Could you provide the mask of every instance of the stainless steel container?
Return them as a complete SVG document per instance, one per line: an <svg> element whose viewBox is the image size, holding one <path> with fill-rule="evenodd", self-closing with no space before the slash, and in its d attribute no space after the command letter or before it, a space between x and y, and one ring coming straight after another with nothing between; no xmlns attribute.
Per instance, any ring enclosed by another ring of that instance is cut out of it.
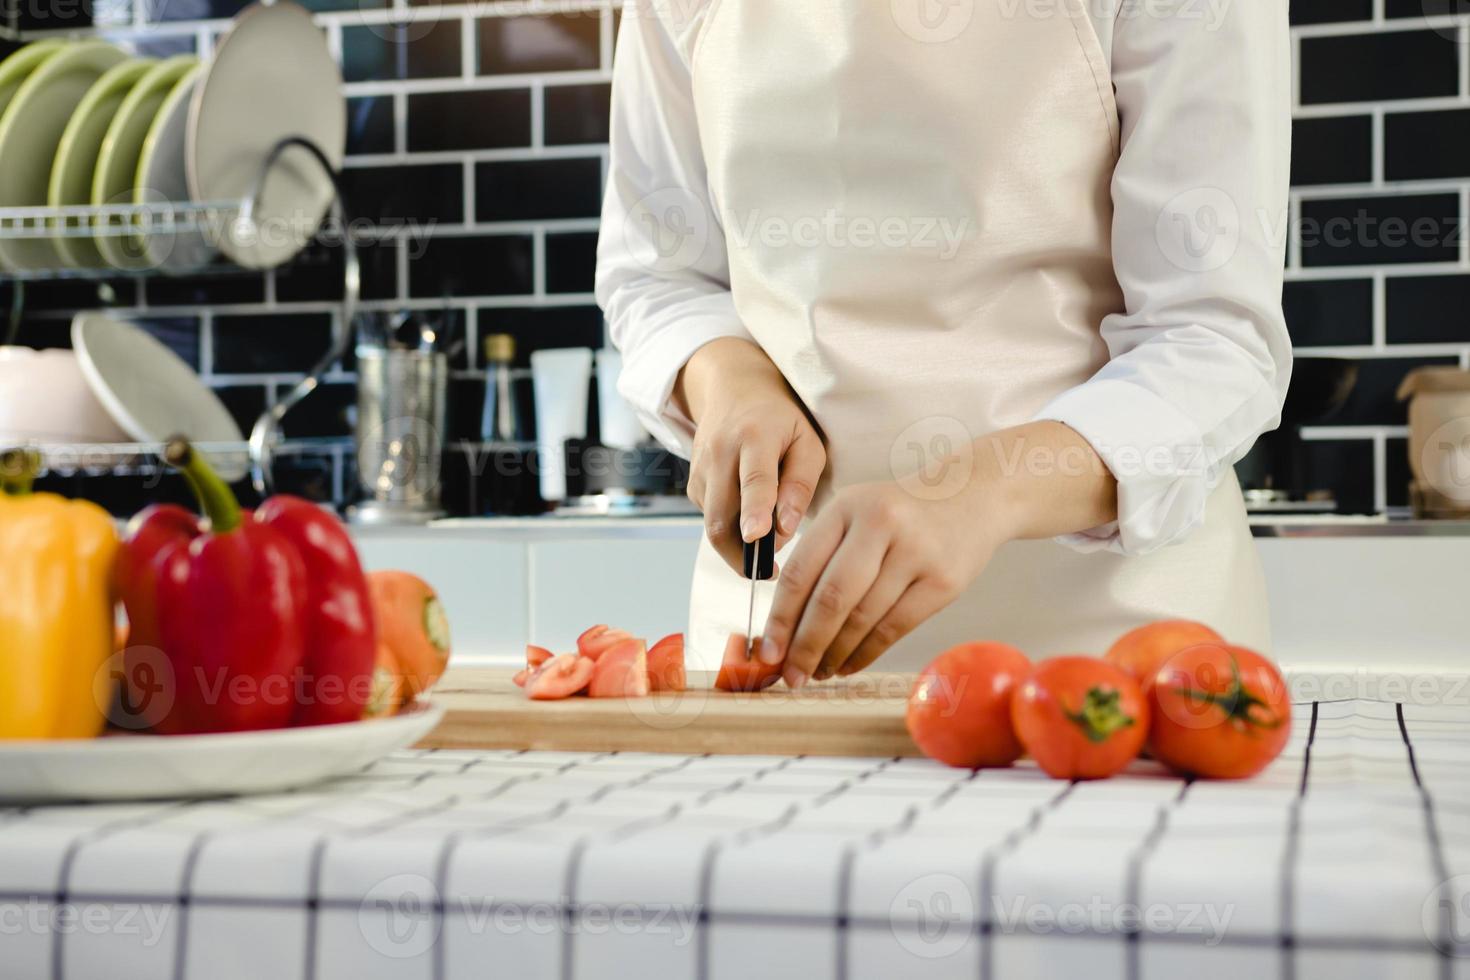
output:
<svg viewBox="0 0 1470 980"><path fill-rule="evenodd" d="M389 348L372 343L360 343L357 348L358 416L355 436L359 479L367 498L349 510L349 519L363 524L418 524L443 515L440 506L441 475L445 428L448 365L446 353L437 350Z"/></svg>

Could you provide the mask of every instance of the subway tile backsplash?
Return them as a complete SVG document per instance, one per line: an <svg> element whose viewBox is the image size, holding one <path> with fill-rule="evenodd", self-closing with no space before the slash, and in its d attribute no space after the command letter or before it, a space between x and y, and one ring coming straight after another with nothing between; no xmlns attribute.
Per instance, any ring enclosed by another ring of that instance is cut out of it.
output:
<svg viewBox="0 0 1470 980"><path fill-rule="evenodd" d="M429 0L307 0L344 67L350 129L346 178L355 215L412 233L362 248L365 299L371 310L450 311L462 331L450 401L453 444L446 458L446 502L463 514L495 506L534 507L522 461L476 443L484 382L478 341L491 331L515 334L522 379L530 351L546 347L603 345L606 330L591 293L601 186L606 177L611 61L618 14L604 2L438 4ZM1298 353L1362 359L1359 389L1338 416L1307 432L1311 483L1334 490L1344 510L1371 510L1406 504L1405 415L1393 392L1405 372L1423 363L1470 364L1470 249L1462 230L1470 204L1470 11L1458 0L1289 0L1296 64L1292 227L1284 305ZM335 326L341 292L341 251L318 245L275 274L232 274L174 280L31 283L23 342L63 347L68 311L104 305L142 322L200 367L244 427L321 355ZM190 49L205 54L244 0L149 0L141 17L123 0L97 0L95 27L44 16L44 6L28 0L0 0L0 56L15 47L20 30L93 31L157 54ZM288 434L338 437L349 430L353 378L351 360L288 418ZM351 448L345 445L293 457L290 486L302 492L338 498L351 483ZM120 512L144 498L133 477L55 478L68 489L106 498Z"/></svg>

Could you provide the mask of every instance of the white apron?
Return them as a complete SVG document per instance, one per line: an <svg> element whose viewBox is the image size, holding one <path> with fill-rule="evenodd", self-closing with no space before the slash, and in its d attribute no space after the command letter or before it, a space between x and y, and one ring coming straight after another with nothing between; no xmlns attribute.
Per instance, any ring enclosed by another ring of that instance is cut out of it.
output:
<svg viewBox="0 0 1470 980"><path fill-rule="evenodd" d="M824 434L830 459L816 507L844 486L908 475L910 449L937 451L1029 420L1054 396L1089 379L1108 358L1098 325L1124 303L1112 268L1110 183L1118 154L1118 118L1104 52L1080 0L1039 5L990 0L712 0L693 50L693 90L711 194L729 246L731 287L743 323L800 395ZM1156 617L1189 617L1209 623L1235 642L1266 649L1270 643L1263 581L1238 485L1232 476L1210 498L1204 523L1186 542L1143 558L1078 553L1055 541L1008 543L969 590L885 656L879 669L914 670L954 643L989 638L1013 643L1034 657L1103 650L1120 632ZM744 630L750 588L704 541L696 565L688 643L693 666L717 665L729 633ZM756 630L762 627L774 587L759 589Z"/></svg>

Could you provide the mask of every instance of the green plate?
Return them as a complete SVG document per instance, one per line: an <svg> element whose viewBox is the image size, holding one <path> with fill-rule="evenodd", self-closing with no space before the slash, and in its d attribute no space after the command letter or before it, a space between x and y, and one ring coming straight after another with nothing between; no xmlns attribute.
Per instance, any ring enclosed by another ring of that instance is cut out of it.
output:
<svg viewBox="0 0 1470 980"><path fill-rule="evenodd" d="M53 207L90 205L93 177L104 136L127 94L155 63L155 59L133 58L118 64L101 76L84 97L66 126L51 170L47 203ZM98 268L104 265L102 256L91 238L58 236L55 241L57 250L68 265L80 268Z"/></svg>
<svg viewBox="0 0 1470 980"><path fill-rule="evenodd" d="M66 125L88 91L105 72L126 58L122 50L99 40L67 44L48 56L21 84L0 117L0 207L43 207L47 202L50 173ZM0 267L14 272L57 268L63 264L51 238L28 238L0 241Z"/></svg>
<svg viewBox="0 0 1470 980"><path fill-rule="evenodd" d="M26 78L48 57L58 51L64 45L60 39L49 39L44 41L35 42L18 49L0 63L0 113L2 113Z"/></svg>
<svg viewBox="0 0 1470 980"><path fill-rule="evenodd" d="M123 100L111 122L104 137L93 177L90 196L92 205L131 205L134 201L134 184L145 140L157 114L175 85L198 64L199 59L192 55L179 55L157 63L139 79ZM146 245L141 236L102 232L96 236L97 247L106 262L122 270L136 270L149 266Z"/></svg>

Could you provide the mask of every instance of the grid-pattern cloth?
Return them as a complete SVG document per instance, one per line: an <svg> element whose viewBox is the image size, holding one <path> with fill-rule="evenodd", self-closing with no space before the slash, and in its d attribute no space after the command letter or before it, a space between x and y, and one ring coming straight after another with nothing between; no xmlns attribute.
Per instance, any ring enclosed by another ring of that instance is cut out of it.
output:
<svg viewBox="0 0 1470 980"><path fill-rule="evenodd" d="M1357 700L1298 705L1290 747L1262 777L1243 783L1184 782L1144 762L1124 777L1090 784L1048 780L1029 765L972 773L915 760L423 751L402 752L350 778L300 792L232 800L0 809L0 977L43 980L372 978L818 978L1261 977L1470 978L1470 710Z"/></svg>

